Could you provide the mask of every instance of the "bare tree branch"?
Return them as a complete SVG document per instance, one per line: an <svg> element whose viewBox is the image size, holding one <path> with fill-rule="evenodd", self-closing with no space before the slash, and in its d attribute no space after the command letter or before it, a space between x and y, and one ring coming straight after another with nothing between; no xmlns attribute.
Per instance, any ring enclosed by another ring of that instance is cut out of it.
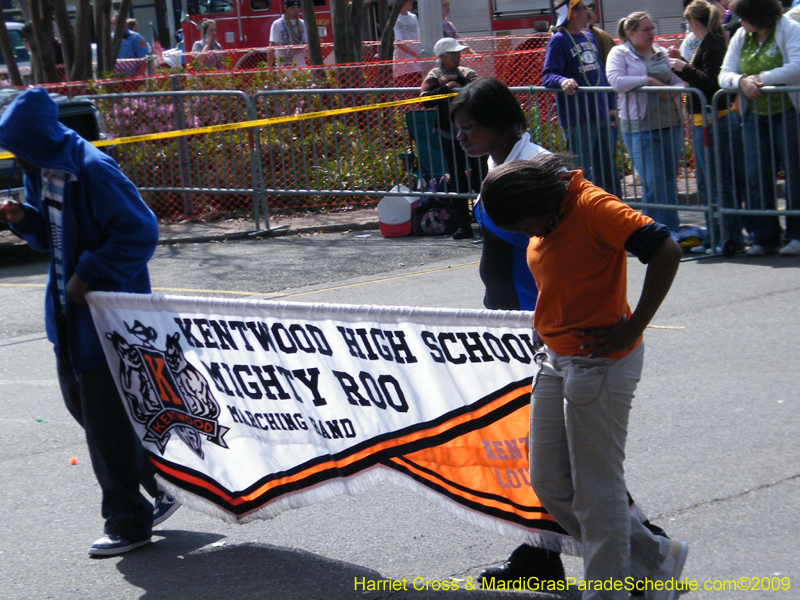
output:
<svg viewBox="0 0 800 600"><path fill-rule="evenodd" d="M313 0L301 0L301 6L306 28L308 42L309 60L311 65L323 65L319 34Z"/></svg>
<svg viewBox="0 0 800 600"><path fill-rule="evenodd" d="M379 59L383 61L392 60L394 55L394 33L393 29L398 17L406 0L395 0L388 15L387 21L382 32Z"/></svg>
<svg viewBox="0 0 800 600"><path fill-rule="evenodd" d="M4 57L8 71L11 84L15 86L21 87L23 83L14 53L8 30L3 19L0 23L0 48Z"/></svg>

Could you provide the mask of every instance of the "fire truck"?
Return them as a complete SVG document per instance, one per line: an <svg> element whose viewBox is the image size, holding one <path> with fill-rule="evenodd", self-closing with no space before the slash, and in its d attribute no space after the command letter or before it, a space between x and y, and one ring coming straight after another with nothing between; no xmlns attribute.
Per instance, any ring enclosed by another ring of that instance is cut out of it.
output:
<svg viewBox="0 0 800 600"><path fill-rule="evenodd" d="M225 49L262 48L269 45L269 33L272 22L282 16L283 0L184 0L185 11L182 25L184 48L188 49L201 37L199 26L203 19L215 19L218 29L218 39ZM547 31L552 21L551 0L451 0L450 20L454 23L461 37L476 37L518 35ZM635 9L650 12L659 35L681 33L681 1L661 2L653 0L644 0ZM615 35L617 19L632 12L628 0L596 0L601 27ZM316 20L321 43L333 43L333 37L330 0L314 0ZM365 4L366 39L379 39L379 31L375 3ZM589 6L596 6L590 0Z"/></svg>

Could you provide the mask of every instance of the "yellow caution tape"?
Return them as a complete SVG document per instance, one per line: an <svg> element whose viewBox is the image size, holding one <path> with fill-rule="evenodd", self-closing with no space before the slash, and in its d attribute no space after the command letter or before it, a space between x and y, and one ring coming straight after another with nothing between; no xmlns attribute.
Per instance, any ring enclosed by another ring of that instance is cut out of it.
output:
<svg viewBox="0 0 800 600"><path fill-rule="evenodd" d="M272 125L365 111L433 101L451 97L456 93L451 93L411 99L393 101L357 107L352 107L307 113L282 117L278 117L180 130L102 140L91 142L95 147L101 147L188 136ZM0 160L14 158L10 152L0 153Z"/></svg>

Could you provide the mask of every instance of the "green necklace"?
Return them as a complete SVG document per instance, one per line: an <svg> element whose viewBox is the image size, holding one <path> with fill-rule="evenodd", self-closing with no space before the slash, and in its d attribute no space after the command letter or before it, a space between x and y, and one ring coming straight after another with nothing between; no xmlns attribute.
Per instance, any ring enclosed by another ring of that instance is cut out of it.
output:
<svg viewBox="0 0 800 600"><path fill-rule="evenodd" d="M578 59L580 72L587 86L597 87L600 83L600 76L598 71L597 81L595 83L591 83L588 78L581 57L581 52L575 40L566 28L562 28L562 29L572 43L575 52ZM589 42L594 59L599 69L599 60L593 44ZM584 38L588 41L588 38Z"/></svg>

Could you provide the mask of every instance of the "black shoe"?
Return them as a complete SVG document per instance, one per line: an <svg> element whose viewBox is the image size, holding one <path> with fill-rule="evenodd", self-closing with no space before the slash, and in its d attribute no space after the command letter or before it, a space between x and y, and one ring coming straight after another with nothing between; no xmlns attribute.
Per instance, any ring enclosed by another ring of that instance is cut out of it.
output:
<svg viewBox="0 0 800 600"><path fill-rule="evenodd" d="M487 589L496 588L499 581L509 582L521 579L526 580L530 578L537 578L540 586L543 581L565 581L565 571L560 557L560 553L527 545L520 545L511 555L503 567L493 567L480 572L479 576L482 588Z"/></svg>
<svg viewBox="0 0 800 600"><path fill-rule="evenodd" d="M641 523L655 535L669 539L669 537L664 530L660 527L652 523L648 520ZM644 597L645 593L644 588L640 590L638 589L633 589L630 593L631 597Z"/></svg>
<svg viewBox="0 0 800 600"><path fill-rule="evenodd" d="M666 532L660 527L650 522L649 520L645 520L642 524L651 531L654 535L666 538L666 539L670 539Z"/></svg>
<svg viewBox="0 0 800 600"><path fill-rule="evenodd" d="M474 234L472 228L460 228L453 234L452 239L456 240L473 238Z"/></svg>

